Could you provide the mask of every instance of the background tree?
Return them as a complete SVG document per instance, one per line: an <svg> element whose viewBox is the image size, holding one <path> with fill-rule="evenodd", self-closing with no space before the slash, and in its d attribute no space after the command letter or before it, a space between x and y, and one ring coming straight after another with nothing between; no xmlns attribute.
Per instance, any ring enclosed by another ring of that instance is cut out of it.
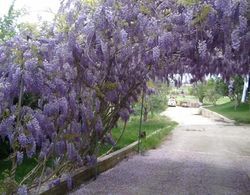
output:
<svg viewBox="0 0 250 195"><path fill-rule="evenodd" d="M235 102L235 108L236 110L239 105L240 105L241 101L242 94L244 85L244 78L242 76L238 75L232 78L231 83L229 86L229 96L231 100Z"/></svg>
<svg viewBox="0 0 250 195"><path fill-rule="evenodd" d="M204 99L206 95L206 86L204 82L198 82L194 84L193 84L192 88L191 88L189 93L191 94L189 95L192 95L198 98L199 102L202 103L204 102Z"/></svg>
<svg viewBox="0 0 250 195"><path fill-rule="evenodd" d="M147 94L144 94L143 114L143 120L144 122L147 121L149 112L153 117L154 114L159 113L163 111L167 108L167 104L168 96L170 92L170 88L167 83L160 83L156 82L154 83L151 81L147 83L150 88L147 90ZM133 106L134 114L134 115L139 116L141 111L141 97L137 103Z"/></svg>
<svg viewBox="0 0 250 195"><path fill-rule="evenodd" d="M39 37L41 32L42 31L38 28L40 28L37 24L33 23L25 22L21 22L21 23L17 25L18 33L24 36L28 36L33 39L35 39ZM46 23L43 23L42 27L45 28L46 28Z"/></svg>
<svg viewBox="0 0 250 195"><path fill-rule="evenodd" d="M221 86L216 85L220 82L214 79L210 79L206 82L205 89L206 87L205 91L206 90L205 94L205 98L214 105L216 105L217 100L221 97L222 97L222 95L219 87Z"/></svg>
<svg viewBox="0 0 250 195"><path fill-rule="evenodd" d="M222 79L218 77L214 77L205 81L199 82L198 82L192 86L192 87L190 90L190 94L196 96L202 104L204 101L204 99L213 104L216 104L217 100L222 97L227 96L228 96L228 86L226 82Z"/></svg>
<svg viewBox="0 0 250 195"><path fill-rule="evenodd" d="M24 12L20 10L14 10L15 0L13 0L8 10L7 14L2 17L0 17L0 43L2 43L8 40L16 34L17 30L17 18Z"/></svg>
<svg viewBox="0 0 250 195"><path fill-rule="evenodd" d="M223 97L226 96L228 96L228 83L221 78L217 77L213 78L215 79L215 89L218 94Z"/></svg>

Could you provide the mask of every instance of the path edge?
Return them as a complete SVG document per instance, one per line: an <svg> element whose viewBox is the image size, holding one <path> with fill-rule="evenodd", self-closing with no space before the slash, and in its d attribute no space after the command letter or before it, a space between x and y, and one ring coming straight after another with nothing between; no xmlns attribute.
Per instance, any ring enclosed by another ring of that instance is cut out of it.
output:
<svg viewBox="0 0 250 195"><path fill-rule="evenodd" d="M136 151L138 143L138 141L136 141L131 144L121 149L107 155L103 157L98 158L97 161L97 166L79 168L76 172L72 177L73 188L70 190L67 186L67 181L65 180L61 180L60 184L57 185L50 189L45 189L48 187L44 186L43 185L44 189L45 190L41 189L40 195L61 195L69 193L72 190L75 189L83 184L83 183L88 181L96 176L96 173L99 174L104 172L112 168L130 155L133 155Z"/></svg>
<svg viewBox="0 0 250 195"><path fill-rule="evenodd" d="M67 186L67 181L65 180L61 180L60 184L57 185L50 189L48 189L44 184L41 189L40 195L64 195L81 186L83 183L88 181L95 177L96 173L96 168L97 170L97 174L100 174L114 167L120 162L128 157L137 153L138 145L138 141L135 141L129 145L119 150L113 152L105 156L97 158L97 165L92 167L84 167L79 169L72 177L73 185L73 187L70 191ZM168 126L163 128L156 130L147 136L146 139L147 139L154 135L159 133L160 132L164 129L170 127ZM33 194L32 191L31 194Z"/></svg>
<svg viewBox="0 0 250 195"><path fill-rule="evenodd" d="M199 110L199 114L207 118L209 118L219 121L229 123L235 123L235 121L224 116L208 109L204 107L200 107Z"/></svg>

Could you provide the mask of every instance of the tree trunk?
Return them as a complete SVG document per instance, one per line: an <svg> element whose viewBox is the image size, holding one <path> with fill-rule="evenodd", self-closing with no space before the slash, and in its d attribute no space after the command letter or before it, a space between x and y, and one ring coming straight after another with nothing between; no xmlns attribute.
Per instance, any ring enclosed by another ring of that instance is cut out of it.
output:
<svg viewBox="0 0 250 195"><path fill-rule="evenodd" d="M199 98L199 102L202 103L203 103L204 100L204 96L200 97Z"/></svg>
<svg viewBox="0 0 250 195"><path fill-rule="evenodd" d="M145 107L144 108L143 121L146 122L148 118L148 109L149 108Z"/></svg>
<svg viewBox="0 0 250 195"><path fill-rule="evenodd" d="M249 78L250 80L249 75L247 75L244 79L244 85L242 95L241 102L246 103L247 101L247 94L248 96L247 92L248 94L249 82Z"/></svg>

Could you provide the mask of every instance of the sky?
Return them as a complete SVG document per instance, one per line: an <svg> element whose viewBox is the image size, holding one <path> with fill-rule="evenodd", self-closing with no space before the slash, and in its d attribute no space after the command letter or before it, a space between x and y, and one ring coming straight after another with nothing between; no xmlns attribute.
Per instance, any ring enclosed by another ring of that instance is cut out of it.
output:
<svg viewBox="0 0 250 195"><path fill-rule="evenodd" d="M20 19L21 22L35 22L33 23L39 22L42 18L42 20L46 20L51 21L53 18L53 14L49 13L51 11L55 13L56 13L58 9L60 4L60 0L16 0L15 7L15 9L20 9L25 8L27 11L27 15L26 15L21 18ZM0 17L7 13L8 9L11 4L13 0L0 0Z"/></svg>

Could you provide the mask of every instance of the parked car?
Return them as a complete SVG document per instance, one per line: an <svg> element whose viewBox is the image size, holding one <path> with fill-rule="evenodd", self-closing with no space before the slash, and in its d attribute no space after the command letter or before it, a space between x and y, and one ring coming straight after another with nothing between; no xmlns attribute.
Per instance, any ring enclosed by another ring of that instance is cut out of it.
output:
<svg viewBox="0 0 250 195"><path fill-rule="evenodd" d="M168 100L168 106L171 107L176 107L176 99L174 97L170 97Z"/></svg>

